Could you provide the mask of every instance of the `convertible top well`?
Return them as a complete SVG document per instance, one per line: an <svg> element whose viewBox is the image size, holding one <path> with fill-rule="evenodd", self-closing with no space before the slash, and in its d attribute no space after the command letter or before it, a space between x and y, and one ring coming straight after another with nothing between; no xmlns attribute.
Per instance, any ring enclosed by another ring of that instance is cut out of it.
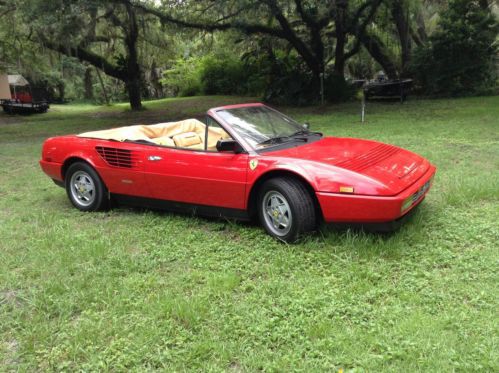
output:
<svg viewBox="0 0 499 373"><path fill-rule="evenodd" d="M204 141L206 130L206 125L197 119L187 119L182 121L161 123L150 125L139 125L122 127L106 130L87 132L77 135L79 137L119 141L142 141L151 142L160 145L172 147L176 147L196 149L204 149ZM226 132L220 128L214 127L208 127L207 135L208 139L207 144L207 150L216 150L217 140L229 138Z"/></svg>

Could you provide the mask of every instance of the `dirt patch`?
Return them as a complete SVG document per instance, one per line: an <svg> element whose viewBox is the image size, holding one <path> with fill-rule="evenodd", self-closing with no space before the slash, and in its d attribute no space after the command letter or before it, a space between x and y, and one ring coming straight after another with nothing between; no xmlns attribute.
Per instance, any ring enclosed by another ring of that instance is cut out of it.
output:
<svg viewBox="0 0 499 373"><path fill-rule="evenodd" d="M14 115L8 115L4 113L4 112L0 110L0 125L11 124L15 124L23 122L24 120L22 116Z"/></svg>
<svg viewBox="0 0 499 373"><path fill-rule="evenodd" d="M16 290L6 289L8 290L4 290L0 291L0 305L9 305L16 308L21 306L22 304L22 299L19 295L19 292Z"/></svg>
<svg viewBox="0 0 499 373"><path fill-rule="evenodd" d="M240 363L236 361L234 361L230 363L228 369L229 367L229 371L234 372L243 372L244 370Z"/></svg>
<svg viewBox="0 0 499 373"><path fill-rule="evenodd" d="M7 341L2 344L2 348L0 349L3 353L4 357L1 362L1 366L8 371L12 370L12 371L16 370L14 369L19 363L18 356L19 344L16 339L12 339Z"/></svg>

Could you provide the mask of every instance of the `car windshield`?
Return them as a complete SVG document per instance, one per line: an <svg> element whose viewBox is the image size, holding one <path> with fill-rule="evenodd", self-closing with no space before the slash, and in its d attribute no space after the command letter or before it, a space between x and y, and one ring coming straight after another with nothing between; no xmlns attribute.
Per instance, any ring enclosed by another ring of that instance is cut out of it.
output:
<svg viewBox="0 0 499 373"><path fill-rule="evenodd" d="M258 149L270 146L276 144L294 140L293 136L307 132L302 126L290 118L276 111L265 106L251 106L239 108L218 110L217 114L221 117L241 136L254 148Z"/></svg>

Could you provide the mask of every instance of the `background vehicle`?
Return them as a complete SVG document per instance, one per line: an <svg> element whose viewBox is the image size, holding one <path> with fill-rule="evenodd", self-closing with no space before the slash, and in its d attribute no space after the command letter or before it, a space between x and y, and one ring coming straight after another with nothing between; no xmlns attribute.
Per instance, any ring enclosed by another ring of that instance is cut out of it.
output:
<svg viewBox="0 0 499 373"><path fill-rule="evenodd" d="M387 79L383 72L380 72L376 78L372 80L364 82L363 87L364 95L366 99L379 98L400 98L401 101L404 101L407 97L412 87L413 83L413 79Z"/></svg>
<svg viewBox="0 0 499 373"><path fill-rule="evenodd" d="M45 100L34 98L28 81L21 75L5 75L0 80L0 91L4 93L0 98L0 106L2 106L4 112L11 114L22 114L43 113L47 112L49 105ZM10 95L6 95L8 91Z"/></svg>

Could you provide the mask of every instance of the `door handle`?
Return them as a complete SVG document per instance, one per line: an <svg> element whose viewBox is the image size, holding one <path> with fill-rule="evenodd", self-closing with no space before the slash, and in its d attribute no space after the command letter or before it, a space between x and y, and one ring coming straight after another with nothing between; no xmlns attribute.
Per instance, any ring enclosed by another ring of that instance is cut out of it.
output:
<svg viewBox="0 0 499 373"><path fill-rule="evenodd" d="M158 161L162 159L162 157L160 156L152 155L148 157L148 160L151 161Z"/></svg>

